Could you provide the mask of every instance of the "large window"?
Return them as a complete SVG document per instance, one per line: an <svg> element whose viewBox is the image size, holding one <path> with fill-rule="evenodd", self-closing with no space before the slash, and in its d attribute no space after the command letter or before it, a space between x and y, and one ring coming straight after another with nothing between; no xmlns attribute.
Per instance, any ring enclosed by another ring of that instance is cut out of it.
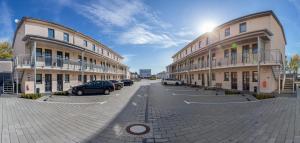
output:
<svg viewBox="0 0 300 143"><path fill-rule="evenodd" d="M239 27L240 33L248 31L247 30L247 26L245 21L244 23L240 23Z"/></svg>
<svg viewBox="0 0 300 143"><path fill-rule="evenodd" d="M78 75L78 81L82 81L82 75Z"/></svg>
<svg viewBox="0 0 300 143"><path fill-rule="evenodd" d="M229 72L224 72L224 81L229 81Z"/></svg>
<svg viewBox="0 0 300 143"><path fill-rule="evenodd" d="M96 51L96 47L94 43L93 45L93 51L95 52Z"/></svg>
<svg viewBox="0 0 300 143"><path fill-rule="evenodd" d="M65 59L67 60L71 59L69 57L69 53L65 53Z"/></svg>
<svg viewBox="0 0 300 143"><path fill-rule="evenodd" d="M42 84L42 74L36 74L36 83L38 84Z"/></svg>
<svg viewBox="0 0 300 143"><path fill-rule="evenodd" d="M215 81L215 73L212 73L212 80Z"/></svg>
<svg viewBox="0 0 300 143"><path fill-rule="evenodd" d="M48 38L55 38L55 33L54 29L48 28Z"/></svg>
<svg viewBox="0 0 300 143"><path fill-rule="evenodd" d="M252 54L257 54L258 53L258 49L257 44L252 44Z"/></svg>
<svg viewBox="0 0 300 143"><path fill-rule="evenodd" d="M230 36L230 27L229 27L225 29L225 37Z"/></svg>
<svg viewBox="0 0 300 143"><path fill-rule="evenodd" d="M201 41L199 41L199 42L198 45L199 43L198 47L201 48Z"/></svg>
<svg viewBox="0 0 300 143"><path fill-rule="evenodd" d="M210 44L209 43L209 40L207 36L206 41L206 45Z"/></svg>
<svg viewBox="0 0 300 143"><path fill-rule="evenodd" d="M225 49L227 50L224 50L224 58L226 58L224 59L229 58L229 49Z"/></svg>
<svg viewBox="0 0 300 143"><path fill-rule="evenodd" d="M68 33L64 33L64 37L63 37L65 42L69 42L69 34Z"/></svg>
<svg viewBox="0 0 300 143"><path fill-rule="evenodd" d="M257 82L258 80L258 75L257 71L253 71L252 74L252 80L253 82Z"/></svg>
<svg viewBox="0 0 300 143"><path fill-rule="evenodd" d="M42 49L40 48L36 48L36 55L37 59L38 57L42 57Z"/></svg>
<svg viewBox="0 0 300 143"><path fill-rule="evenodd" d="M69 74L65 74L65 83L69 83L70 81L70 79Z"/></svg>
<svg viewBox="0 0 300 143"><path fill-rule="evenodd" d="M84 40L83 43L86 48L88 44L86 40Z"/></svg>

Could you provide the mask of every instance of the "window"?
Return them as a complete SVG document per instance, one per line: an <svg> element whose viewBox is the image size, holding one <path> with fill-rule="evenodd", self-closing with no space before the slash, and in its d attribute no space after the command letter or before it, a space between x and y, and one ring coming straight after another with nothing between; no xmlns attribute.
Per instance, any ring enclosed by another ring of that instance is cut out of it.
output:
<svg viewBox="0 0 300 143"><path fill-rule="evenodd" d="M225 29L225 37L229 36L230 34L230 27L229 27Z"/></svg>
<svg viewBox="0 0 300 143"><path fill-rule="evenodd" d="M88 44L86 40L84 40L84 43L83 43L86 48Z"/></svg>
<svg viewBox="0 0 300 143"><path fill-rule="evenodd" d="M94 77L95 82L97 79L95 74Z"/></svg>
<svg viewBox="0 0 300 143"><path fill-rule="evenodd" d="M90 81L93 81L93 75L90 75Z"/></svg>
<svg viewBox="0 0 300 143"><path fill-rule="evenodd" d="M104 52L102 48L101 50L102 56Z"/></svg>
<svg viewBox="0 0 300 143"><path fill-rule="evenodd" d="M224 58L229 58L229 50L227 49L225 50L224 51Z"/></svg>
<svg viewBox="0 0 300 143"><path fill-rule="evenodd" d="M215 81L215 73L212 73L212 80Z"/></svg>
<svg viewBox="0 0 300 143"><path fill-rule="evenodd" d="M38 57L42 57L42 49L40 48L36 48L36 55L37 59Z"/></svg>
<svg viewBox="0 0 300 143"><path fill-rule="evenodd" d="M93 45L93 51L95 52L96 51L96 47L94 43Z"/></svg>
<svg viewBox="0 0 300 143"><path fill-rule="evenodd" d="M229 72L224 72L224 81L229 81Z"/></svg>
<svg viewBox="0 0 300 143"><path fill-rule="evenodd" d="M201 48L201 41L199 41L199 42L198 45L199 43L198 47Z"/></svg>
<svg viewBox="0 0 300 143"><path fill-rule="evenodd" d="M209 43L209 40L207 36L206 41L206 45L210 44Z"/></svg>
<svg viewBox="0 0 300 143"><path fill-rule="evenodd" d="M64 33L64 37L63 37L65 42L69 42L69 34L68 33Z"/></svg>
<svg viewBox="0 0 300 143"><path fill-rule="evenodd" d="M108 57L110 54L108 51L107 53Z"/></svg>
<svg viewBox="0 0 300 143"><path fill-rule="evenodd" d="M36 83L38 84L42 84L42 74L36 74Z"/></svg>
<svg viewBox="0 0 300 143"><path fill-rule="evenodd" d="M70 79L69 74L65 74L65 83L69 83L70 81Z"/></svg>
<svg viewBox="0 0 300 143"><path fill-rule="evenodd" d="M55 38L55 33L54 29L48 28L48 38Z"/></svg>
<svg viewBox="0 0 300 143"><path fill-rule="evenodd" d="M65 59L68 60L69 60L69 53L65 53Z"/></svg>
<svg viewBox="0 0 300 143"><path fill-rule="evenodd" d="M243 24L242 22L239 26L240 29L240 33L245 32L246 32L247 28L246 23L245 21Z"/></svg>
<svg viewBox="0 0 300 143"><path fill-rule="evenodd" d="M78 75L78 81L82 81L81 78L82 80L82 75Z"/></svg>
<svg viewBox="0 0 300 143"><path fill-rule="evenodd" d="M257 82L258 80L258 75L257 71L253 71L252 74L252 80L253 82Z"/></svg>
<svg viewBox="0 0 300 143"><path fill-rule="evenodd" d="M198 74L198 80L201 80L201 76L202 75Z"/></svg>
<svg viewBox="0 0 300 143"><path fill-rule="evenodd" d="M187 56L187 48L185 51L185 52Z"/></svg>
<svg viewBox="0 0 300 143"><path fill-rule="evenodd" d="M252 47L252 54L257 54L258 53L258 49L257 44L253 44Z"/></svg>

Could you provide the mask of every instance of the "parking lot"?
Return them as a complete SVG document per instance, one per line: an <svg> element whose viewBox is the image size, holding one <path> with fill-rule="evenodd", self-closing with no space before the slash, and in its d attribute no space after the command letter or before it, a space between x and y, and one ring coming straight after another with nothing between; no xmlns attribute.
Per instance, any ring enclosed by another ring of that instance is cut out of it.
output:
<svg viewBox="0 0 300 143"><path fill-rule="evenodd" d="M132 86L125 87L121 90L114 91L109 95L67 96L54 96L50 97L45 101L40 99L36 100L30 100L13 97L1 96L0 108L1 139L2 143L11 142L95 142L107 143L112 142L118 143L123 142L202 142L293 142L297 142L299 131L299 104L297 99L293 97L279 97L274 99L258 100L248 95L224 95L223 91L218 91L206 90L182 86L164 86L158 81L143 80L136 83ZM126 128L133 124L142 124L147 126L151 129L148 133L141 135L134 135L127 132Z"/></svg>

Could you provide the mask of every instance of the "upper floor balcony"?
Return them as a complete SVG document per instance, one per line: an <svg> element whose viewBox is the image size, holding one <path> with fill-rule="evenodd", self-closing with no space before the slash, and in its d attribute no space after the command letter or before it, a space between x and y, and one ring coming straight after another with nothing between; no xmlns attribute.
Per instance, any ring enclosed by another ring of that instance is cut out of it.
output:
<svg viewBox="0 0 300 143"><path fill-rule="evenodd" d="M122 71L120 68L98 64L93 63L76 59L69 59L57 57L49 56L40 56L36 58L36 65L35 63L34 56L26 55L22 56L17 56L15 59L15 65L17 69L28 68L33 68L35 65L37 69L58 70L72 71L83 72L81 71L88 72L101 73L120 74L126 74L124 68Z"/></svg>

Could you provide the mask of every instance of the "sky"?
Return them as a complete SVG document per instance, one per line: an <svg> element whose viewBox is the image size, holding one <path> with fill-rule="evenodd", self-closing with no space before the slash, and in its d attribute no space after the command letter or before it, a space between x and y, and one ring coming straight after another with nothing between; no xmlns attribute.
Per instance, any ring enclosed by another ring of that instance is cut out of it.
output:
<svg viewBox="0 0 300 143"><path fill-rule="evenodd" d="M130 67L130 71L139 71L139 69L147 68L152 69L152 75L165 70L167 65L172 63L172 55L203 33L209 28L220 25L232 19L260 11L273 10L281 22L284 28L287 40L286 51L286 56L290 57L296 53L300 54L300 0L187 0L88 0L0 0L0 41L11 41L16 27L16 22L24 16L33 17L50 21L67 26L94 38L119 53L124 57L124 63Z"/></svg>

